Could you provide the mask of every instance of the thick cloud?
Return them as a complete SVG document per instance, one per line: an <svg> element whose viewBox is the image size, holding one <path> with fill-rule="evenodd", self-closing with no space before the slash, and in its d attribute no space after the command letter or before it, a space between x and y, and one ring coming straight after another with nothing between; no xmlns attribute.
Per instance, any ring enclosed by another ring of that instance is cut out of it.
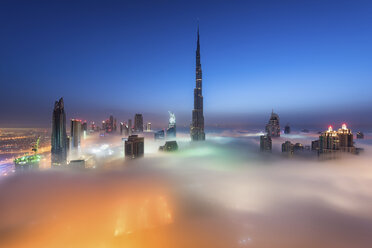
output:
<svg viewBox="0 0 372 248"><path fill-rule="evenodd" d="M37 172L16 174L0 181L0 247L286 247L369 247L372 243L370 232L372 228L372 170L370 166L371 153L368 145L364 145L366 151L358 156L346 156L339 160L321 161L311 157L287 158L278 153L269 154L259 154L257 137L239 134L240 138L226 132L224 136L212 137L206 143L190 144L181 137L179 141L180 149L177 153L163 154L154 152L158 144L149 141L145 144L151 151L144 158L129 162L119 158L107 160L94 170L80 171L68 171L42 170ZM313 138L298 137L305 142ZM273 145L278 147L283 140L279 140Z"/></svg>

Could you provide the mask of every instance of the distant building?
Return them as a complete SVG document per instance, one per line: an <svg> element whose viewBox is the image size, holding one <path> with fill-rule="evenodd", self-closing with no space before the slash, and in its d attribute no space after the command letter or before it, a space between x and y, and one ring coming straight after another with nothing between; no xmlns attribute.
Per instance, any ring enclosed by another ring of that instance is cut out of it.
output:
<svg viewBox="0 0 372 248"><path fill-rule="evenodd" d="M275 137L280 137L280 130L279 117L276 113L272 112L271 116L267 125L266 126L266 131L268 136Z"/></svg>
<svg viewBox="0 0 372 248"><path fill-rule="evenodd" d="M289 141L285 141L282 145L282 152L285 153L293 154L294 152L294 148L293 144Z"/></svg>
<svg viewBox="0 0 372 248"><path fill-rule="evenodd" d="M63 98L59 99L61 100L55 102L53 114L52 119L52 123L51 146L51 160L52 166L56 166L65 165L67 160L67 149L68 143L67 145L66 123L66 119L65 115Z"/></svg>
<svg viewBox="0 0 372 248"><path fill-rule="evenodd" d="M81 124L82 124L80 120L74 119L72 119L71 122L71 130L70 134L71 138L71 149L75 149L80 147L81 137L81 129L82 131Z"/></svg>
<svg viewBox="0 0 372 248"><path fill-rule="evenodd" d="M260 150L263 151L270 151L271 153L272 147L272 141L271 136L267 135L264 135L260 136Z"/></svg>
<svg viewBox="0 0 372 248"><path fill-rule="evenodd" d="M164 146L160 146L159 149L161 151L166 151L168 152L173 151L177 151L178 149L178 145L176 141L167 141Z"/></svg>
<svg viewBox="0 0 372 248"><path fill-rule="evenodd" d="M143 118L142 114L135 114L134 123L134 131L137 132L143 132Z"/></svg>
<svg viewBox="0 0 372 248"><path fill-rule="evenodd" d="M306 148L300 143L297 143L293 144L289 141L285 141L282 145L282 152L285 153L291 154L291 155L297 152L302 151ZM309 149L308 147L307 149Z"/></svg>
<svg viewBox="0 0 372 248"><path fill-rule="evenodd" d="M132 126L132 121L130 118L128 121L128 136L131 136L132 134L132 129L133 131Z"/></svg>
<svg viewBox="0 0 372 248"><path fill-rule="evenodd" d="M146 126L146 131L151 131L151 122L148 122Z"/></svg>
<svg viewBox="0 0 372 248"><path fill-rule="evenodd" d="M175 114L169 111L169 120L167 132L167 139L171 138L175 138L176 136L176 119Z"/></svg>
<svg viewBox="0 0 372 248"><path fill-rule="evenodd" d="M165 139L163 138L165 138L165 134L164 130L161 130L156 132L155 131L154 136L155 140Z"/></svg>
<svg viewBox="0 0 372 248"><path fill-rule="evenodd" d="M124 136L128 136L129 132L129 130L128 125L124 122L125 123L121 122L120 125L120 134Z"/></svg>
<svg viewBox="0 0 372 248"><path fill-rule="evenodd" d="M327 131L322 133L319 138L319 153L327 153L340 151L345 152L355 153L356 151L353 140L353 135L350 129L347 128L346 124L343 124L341 128L337 131L332 130L334 129L330 125Z"/></svg>
<svg viewBox="0 0 372 248"><path fill-rule="evenodd" d="M113 132L115 132L116 134L117 130L117 122L116 118L114 118L113 125Z"/></svg>
<svg viewBox="0 0 372 248"><path fill-rule="evenodd" d="M124 127L123 129L124 123L122 122L120 122L120 135L123 135Z"/></svg>
<svg viewBox="0 0 372 248"><path fill-rule="evenodd" d="M101 130L106 131L106 121L102 121L102 125Z"/></svg>
<svg viewBox="0 0 372 248"><path fill-rule="evenodd" d="M304 144L299 143L295 143L293 147L294 152L301 151L302 151L306 148L302 145Z"/></svg>
<svg viewBox="0 0 372 248"><path fill-rule="evenodd" d="M142 137L138 137L138 135L133 135L129 136L127 141L125 141L125 157L128 158L134 159L135 158L142 157L144 154L144 138Z"/></svg>
<svg viewBox="0 0 372 248"><path fill-rule="evenodd" d="M112 133L114 130L114 119L113 115L110 115L109 121L108 123L106 132L108 133Z"/></svg>
<svg viewBox="0 0 372 248"><path fill-rule="evenodd" d="M314 140L316 141L312 141L311 146L311 150L316 151L318 151L320 147L319 142L319 140Z"/></svg>
<svg viewBox="0 0 372 248"><path fill-rule="evenodd" d="M89 131L91 133L95 132L96 131L96 127L95 122L91 122L90 124Z"/></svg>
<svg viewBox="0 0 372 248"><path fill-rule="evenodd" d="M284 133L286 134L290 134L291 130L290 126L288 125L290 124L287 124L284 129Z"/></svg>
<svg viewBox="0 0 372 248"><path fill-rule="evenodd" d="M356 134L356 138L359 139L364 139L364 133L362 132L357 132Z"/></svg>

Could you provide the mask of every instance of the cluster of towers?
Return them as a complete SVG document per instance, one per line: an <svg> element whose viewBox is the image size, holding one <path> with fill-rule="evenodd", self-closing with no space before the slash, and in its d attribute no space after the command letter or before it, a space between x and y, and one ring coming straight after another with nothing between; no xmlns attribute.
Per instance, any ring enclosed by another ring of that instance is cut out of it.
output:
<svg viewBox="0 0 372 248"><path fill-rule="evenodd" d="M66 131L66 117L64 109L63 97L60 100L55 102L52 120L52 134L51 143L52 165L56 166L66 164L67 160L67 155L69 151L69 147L74 148L80 148L80 142L81 130L84 129L87 131L87 124L75 119L71 119L71 136L68 138ZM190 126L190 135L192 141L205 141L203 106L202 83L202 72L200 56L200 47L199 28L198 26L197 35L196 62L196 84L194 90L194 108L192 112L192 122ZM130 118L127 123L120 122L120 133L131 137L132 132L143 132L144 130L143 118L142 114L136 114L134 118L134 126L132 129L132 121ZM106 133L112 133L117 131L117 121L111 114L110 118L102 122L102 130ZM166 136L171 138L176 136L176 126L175 115L170 112L169 123ZM133 137L130 141L128 138L128 150L141 150L141 146L137 148L133 147L134 141L137 137ZM164 129L161 134L160 132L155 133L155 138L164 137ZM100 129L93 122L90 127L93 132L97 129ZM151 128L151 123L148 123L146 127L147 131Z"/></svg>

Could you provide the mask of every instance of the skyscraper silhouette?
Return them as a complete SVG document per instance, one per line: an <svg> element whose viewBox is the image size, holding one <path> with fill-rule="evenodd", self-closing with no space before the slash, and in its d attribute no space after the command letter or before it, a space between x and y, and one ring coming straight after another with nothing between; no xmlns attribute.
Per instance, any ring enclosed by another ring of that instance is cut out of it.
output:
<svg viewBox="0 0 372 248"><path fill-rule="evenodd" d="M66 118L64 109L64 105L63 98L59 99L61 100L55 102L53 114L52 119L52 124L51 147L51 160L52 166L57 166L66 164L67 154L67 146L66 123Z"/></svg>
<svg viewBox="0 0 372 248"><path fill-rule="evenodd" d="M204 125L203 105L202 86L202 72L200 58L200 51L199 32L199 28L198 26L197 36L197 40L196 61L196 86L194 90L194 108L192 112L192 123L190 129L191 140L196 141L205 140Z"/></svg>

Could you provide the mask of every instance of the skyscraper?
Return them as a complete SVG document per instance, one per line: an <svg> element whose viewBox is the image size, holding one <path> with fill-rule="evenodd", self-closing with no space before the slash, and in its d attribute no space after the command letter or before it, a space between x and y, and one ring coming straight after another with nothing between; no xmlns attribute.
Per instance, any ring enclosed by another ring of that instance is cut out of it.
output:
<svg viewBox="0 0 372 248"><path fill-rule="evenodd" d="M200 58L200 51L199 32L199 28L198 26L197 36L197 40L196 61L196 86L194 90L194 108L192 112L192 123L190 128L190 132L191 138L194 141L205 140L204 125L203 105L202 86L202 72Z"/></svg>
<svg viewBox="0 0 372 248"><path fill-rule="evenodd" d="M61 100L55 102L53 114L52 119L52 124L51 147L51 158L52 166L57 166L66 164L67 156L67 144L66 123L66 119L64 109L64 105L63 98L59 99Z"/></svg>
<svg viewBox="0 0 372 248"><path fill-rule="evenodd" d="M137 132L143 132L143 118L142 114L135 114L134 123L134 131Z"/></svg>
<svg viewBox="0 0 372 248"><path fill-rule="evenodd" d="M132 135L130 136L129 136L127 141L125 141L124 149L125 153L125 157L129 158L134 159L134 158L143 157L144 153L144 137L138 137L138 135Z"/></svg>
<svg viewBox="0 0 372 248"><path fill-rule="evenodd" d="M71 130L70 134L71 138L71 149L77 149L80 147L81 139L81 129L82 124L80 120L75 119L71 119Z"/></svg>
<svg viewBox="0 0 372 248"><path fill-rule="evenodd" d="M152 126L151 122L148 122L146 127L146 131L149 131L147 132L151 131L151 124Z"/></svg>
<svg viewBox="0 0 372 248"><path fill-rule="evenodd" d="M280 137L280 130L279 117L275 112L274 114L273 110L269 121L267 125L266 124L266 129L267 135L271 136L272 137Z"/></svg>
<svg viewBox="0 0 372 248"><path fill-rule="evenodd" d="M342 124L342 126L338 131L334 131L331 125L326 132L323 132L319 138L319 152L322 153L332 152L337 151L341 151L354 153L356 150L354 146L353 137L351 130L347 128L346 124Z"/></svg>
<svg viewBox="0 0 372 248"><path fill-rule="evenodd" d="M132 121L130 118L128 121L128 136L131 136L132 134Z"/></svg>
<svg viewBox="0 0 372 248"><path fill-rule="evenodd" d="M267 135L263 135L261 136L260 137L260 150L262 151L271 152L272 148L272 141L271 136Z"/></svg>
<svg viewBox="0 0 372 248"><path fill-rule="evenodd" d="M167 136L168 140L170 138L175 138L176 136L176 119L175 114L169 111L168 111L170 116L169 119L168 127L167 132Z"/></svg>
<svg viewBox="0 0 372 248"><path fill-rule="evenodd" d="M287 124L284 129L284 134L290 134L291 130L289 124Z"/></svg>

